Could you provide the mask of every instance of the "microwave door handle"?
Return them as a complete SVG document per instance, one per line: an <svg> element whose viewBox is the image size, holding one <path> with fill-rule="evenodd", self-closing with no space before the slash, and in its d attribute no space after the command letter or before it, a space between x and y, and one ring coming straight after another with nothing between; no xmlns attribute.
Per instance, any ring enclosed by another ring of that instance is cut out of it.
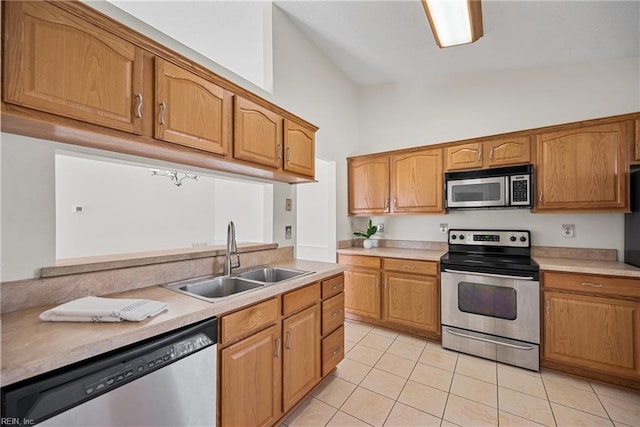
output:
<svg viewBox="0 0 640 427"><path fill-rule="evenodd" d="M488 273L471 272L448 269L443 270L449 273L469 275L473 275L489 277L520 280L532 280L535 278L531 276L522 277L520 276L505 275Z"/></svg>

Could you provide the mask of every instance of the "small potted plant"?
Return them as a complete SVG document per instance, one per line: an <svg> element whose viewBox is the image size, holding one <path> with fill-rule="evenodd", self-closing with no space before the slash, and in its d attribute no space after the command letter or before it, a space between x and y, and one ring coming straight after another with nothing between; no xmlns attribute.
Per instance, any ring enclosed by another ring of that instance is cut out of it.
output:
<svg viewBox="0 0 640 427"><path fill-rule="evenodd" d="M357 231L353 233L354 236L361 237L365 239L363 242L363 247L368 249L373 247L373 241L369 238L378 232L377 226L374 226L371 219L370 219L368 223L368 227L366 231L362 232L363 231Z"/></svg>

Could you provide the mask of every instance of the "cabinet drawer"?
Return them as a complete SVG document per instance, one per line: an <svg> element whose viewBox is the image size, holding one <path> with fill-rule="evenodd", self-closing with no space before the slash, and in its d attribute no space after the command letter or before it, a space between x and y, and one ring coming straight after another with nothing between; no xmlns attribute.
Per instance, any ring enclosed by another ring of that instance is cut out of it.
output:
<svg viewBox="0 0 640 427"><path fill-rule="evenodd" d="M381 259L377 257L364 256L358 255L349 255L339 254L338 259L338 263L342 264L361 267L374 268L378 269L381 265Z"/></svg>
<svg viewBox="0 0 640 427"><path fill-rule="evenodd" d="M399 271L409 273L423 274L437 276L438 268L438 262L399 259L389 258L384 258L384 269L391 271Z"/></svg>
<svg viewBox="0 0 640 427"><path fill-rule="evenodd" d="M337 327L344 323L344 292L322 302L322 336L326 335Z"/></svg>
<svg viewBox="0 0 640 427"><path fill-rule="evenodd" d="M543 272L543 285L545 289L553 289L584 292L593 294L616 295L640 298L640 279L627 278L607 276L584 275L565 273L555 273Z"/></svg>
<svg viewBox="0 0 640 427"><path fill-rule="evenodd" d="M322 298L325 299L337 294L344 290L344 276L342 273L341 275L322 281Z"/></svg>
<svg viewBox="0 0 640 427"><path fill-rule="evenodd" d="M322 340L322 375L323 377L330 373L344 357L344 327L342 326Z"/></svg>
<svg viewBox="0 0 640 427"><path fill-rule="evenodd" d="M314 284L292 292L288 293L283 296L283 315L287 316L316 303L320 300L320 283L314 283Z"/></svg>
<svg viewBox="0 0 640 427"><path fill-rule="evenodd" d="M221 344L226 344L240 337L247 335L279 320L279 298L274 298L263 302L228 315L223 316L221 322Z"/></svg>

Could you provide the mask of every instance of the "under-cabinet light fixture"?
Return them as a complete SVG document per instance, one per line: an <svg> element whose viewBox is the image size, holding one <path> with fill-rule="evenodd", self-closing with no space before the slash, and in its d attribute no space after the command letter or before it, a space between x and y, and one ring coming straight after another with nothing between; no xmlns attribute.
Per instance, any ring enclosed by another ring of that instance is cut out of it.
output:
<svg viewBox="0 0 640 427"><path fill-rule="evenodd" d="M474 42L483 36L482 9L480 0L421 0L433 33L437 45L442 48L447 47L470 43Z"/></svg>
<svg viewBox="0 0 640 427"><path fill-rule="evenodd" d="M164 171L155 169L151 169L151 176L164 176L169 177L174 184L178 187L182 185L182 180L187 179L198 180L198 174L189 173L174 171ZM180 179L179 176L181 174L183 175Z"/></svg>

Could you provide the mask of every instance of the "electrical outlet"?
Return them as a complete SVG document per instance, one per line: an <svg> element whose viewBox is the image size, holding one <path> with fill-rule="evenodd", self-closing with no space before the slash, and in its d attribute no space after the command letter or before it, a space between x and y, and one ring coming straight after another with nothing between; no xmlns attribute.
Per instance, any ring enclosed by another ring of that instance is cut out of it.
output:
<svg viewBox="0 0 640 427"><path fill-rule="evenodd" d="M562 233L563 237L568 237L573 238L575 235L574 224L562 224Z"/></svg>
<svg viewBox="0 0 640 427"><path fill-rule="evenodd" d="M377 232L382 232L380 233L384 232L384 223L380 223L376 225L377 229Z"/></svg>
<svg viewBox="0 0 640 427"><path fill-rule="evenodd" d="M285 211L289 212L292 211L292 199L290 198L286 198L285 201Z"/></svg>
<svg viewBox="0 0 640 427"><path fill-rule="evenodd" d="M78 213L82 214L84 211L84 207L80 205L73 205L72 208L72 212L74 213Z"/></svg>
<svg viewBox="0 0 640 427"><path fill-rule="evenodd" d="M442 223L439 225L440 233L445 234L448 232L448 224L446 223Z"/></svg>
<svg viewBox="0 0 640 427"><path fill-rule="evenodd" d="M286 226L285 229L285 239L291 239L292 237L292 226Z"/></svg>

